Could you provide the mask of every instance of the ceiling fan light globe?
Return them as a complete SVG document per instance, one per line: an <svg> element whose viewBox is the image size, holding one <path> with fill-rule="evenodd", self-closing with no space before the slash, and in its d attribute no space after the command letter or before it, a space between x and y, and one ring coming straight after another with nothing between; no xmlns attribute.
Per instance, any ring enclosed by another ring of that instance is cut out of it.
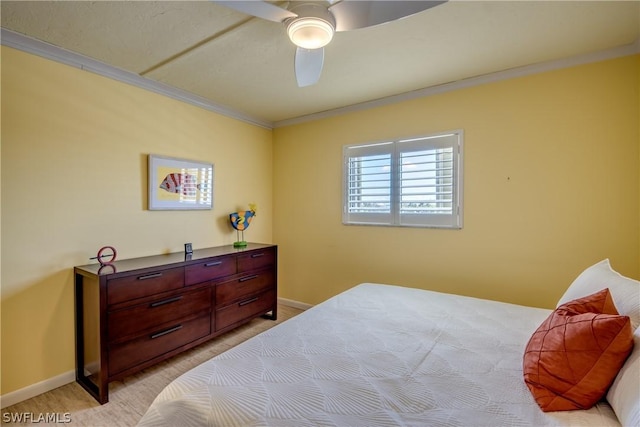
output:
<svg viewBox="0 0 640 427"><path fill-rule="evenodd" d="M334 26L330 23L322 19L313 17L303 17L292 20L287 27L287 33L291 41L296 45L302 48L309 49L317 49L325 46L331 41L334 33Z"/></svg>

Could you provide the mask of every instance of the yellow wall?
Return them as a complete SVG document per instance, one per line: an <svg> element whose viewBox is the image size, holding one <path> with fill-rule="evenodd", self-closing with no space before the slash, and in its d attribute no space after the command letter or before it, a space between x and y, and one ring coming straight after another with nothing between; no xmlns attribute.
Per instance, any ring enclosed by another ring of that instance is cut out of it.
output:
<svg viewBox="0 0 640 427"><path fill-rule="evenodd" d="M640 275L640 183L639 90L640 56L633 56L483 85L274 130L274 239L279 245L279 296L313 304L364 281L388 283L552 308L571 281L586 267L608 256L615 270L638 279ZM464 129L464 229L454 230L346 226L341 224L342 146L394 137L413 136L455 129Z"/></svg>
<svg viewBox="0 0 640 427"><path fill-rule="evenodd" d="M399 284L541 306L551 307L569 283L583 268L607 256L622 274L640 277L640 55L479 86L280 129L272 132L86 72L2 46L1 188L2 196L1 331L2 395L74 369L72 266L86 263L103 244L115 245L121 259L184 249L182 243L192 241L195 248L232 243L236 237L227 222L227 214L256 201L260 210L248 233L248 240L279 243L279 297L315 304L363 280ZM446 230L345 226L341 224L341 146L389 137L408 136L461 128L465 130L465 222L463 230ZM213 211L146 211L146 157L149 153L215 162L215 205Z"/></svg>
<svg viewBox="0 0 640 427"><path fill-rule="evenodd" d="M272 242L272 132L93 74L2 46L2 166L2 268L1 346L2 376L1 394L5 394L70 371L74 369L74 311L72 266L88 263L100 247L107 244L117 247L119 259L183 250L183 243L192 241L194 249L232 243L236 235L228 223L228 214L253 202L258 204L258 215L246 237L254 242ZM214 210L202 211L147 211L147 157L149 153L211 162L215 164Z"/></svg>

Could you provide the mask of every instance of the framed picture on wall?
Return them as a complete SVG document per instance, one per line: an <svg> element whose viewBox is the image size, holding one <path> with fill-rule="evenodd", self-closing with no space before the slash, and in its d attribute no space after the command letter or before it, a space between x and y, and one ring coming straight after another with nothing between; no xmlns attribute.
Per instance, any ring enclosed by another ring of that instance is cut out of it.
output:
<svg viewBox="0 0 640 427"><path fill-rule="evenodd" d="M148 160L148 210L190 210L213 209L214 164L210 163L161 156L150 154Z"/></svg>

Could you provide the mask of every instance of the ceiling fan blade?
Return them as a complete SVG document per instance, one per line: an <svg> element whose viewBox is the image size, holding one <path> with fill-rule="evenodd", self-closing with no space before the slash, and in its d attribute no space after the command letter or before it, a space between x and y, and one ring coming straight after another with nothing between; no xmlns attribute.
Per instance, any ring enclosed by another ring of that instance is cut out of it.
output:
<svg viewBox="0 0 640 427"><path fill-rule="evenodd" d="M295 56L295 71L297 83L299 87L304 87L312 85L318 82L322 71L324 58L324 48L320 48L311 50L298 47Z"/></svg>
<svg viewBox="0 0 640 427"><path fill-rule="evenodd" d="M283 22L285 19L298 16L296 14L269 3L262 1L234 1L212 0L214 3L222 5L243 13L245 13L260 18L276 22Z"/></svg>
<svg viewBox="0 0 640 427"><path fill-rule="evenodd" d="M442 1L349 1L345 0L330 6L329 9L334 16L336 21L336 31L344 31L368 27L399 19L425 10L446 2L446 0Z"/></svg>

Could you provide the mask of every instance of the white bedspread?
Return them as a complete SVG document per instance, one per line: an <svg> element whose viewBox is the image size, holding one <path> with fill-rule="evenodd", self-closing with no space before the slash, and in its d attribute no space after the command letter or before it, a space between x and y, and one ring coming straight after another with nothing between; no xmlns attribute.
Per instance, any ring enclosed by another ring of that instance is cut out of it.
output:
<svg viewBox="0 0 640 427"><path fill-rule="evenodd" d="M604 402L587 411L543 413L536 404L522 378L522 352L531 334L551 311L389 285L361 284L237 346L179 377L160 393L140 422L140 426L363 426L599 426L620 426L611 408Z"/></svg>

